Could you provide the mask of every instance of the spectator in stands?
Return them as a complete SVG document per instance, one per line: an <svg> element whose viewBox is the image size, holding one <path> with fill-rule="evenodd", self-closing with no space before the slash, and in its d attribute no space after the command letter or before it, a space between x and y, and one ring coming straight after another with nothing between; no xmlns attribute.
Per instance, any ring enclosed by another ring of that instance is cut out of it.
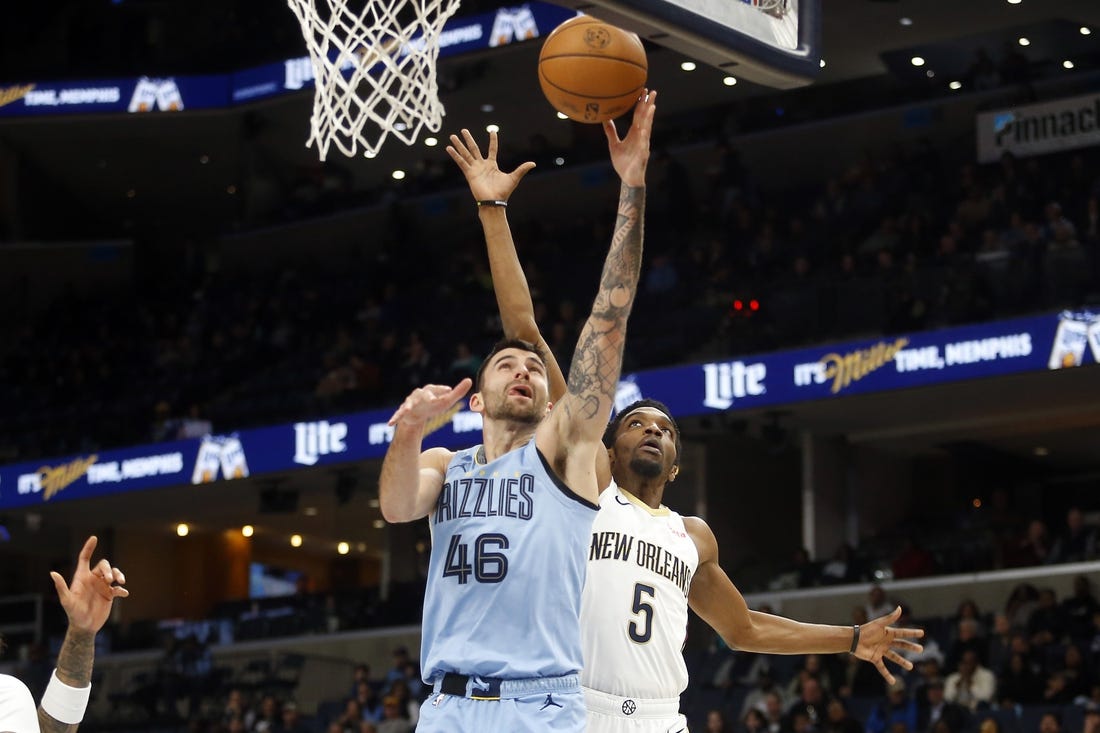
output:
<svg viewBox="0 0 1100 733"><path fill-rule="evenodd" d="M863 572L860 564L856 558L854 548L847 543L842 543L835 552L832 558L822 567L820 576L824 585L835 584L858 583L863 579Z"/></svg>
<svg viewBox="0 0 1100 733"><path fill-rule="evenodd" d="M786 689L786 698L791 699L800 697L805 680L812 677L818 681L824 693L828 695L832 693L832 681L824 666L821 655L815 654L809 654L804 657L802 666L793 676Z"/></svg>
<svg viewBox="0 0 1100 733"><path fill-rule="evenodd" d="M918 702L917 726L912 730L917 731L932 731L942 720L952 733L962 733L969 723L969 714L967 710L957 703L946 701L945 696L945 685L943 679L934 679L925 684L926 699Z"/></svg>
<svg viewBox="0 0 1100 733"><path fill-rule="evenodd" d="M755 708L750 708L742 714L741 723L738 729L738 733L767 733L768 727L764 714L759 710ZM707 731L711 731L711 716L708 712L707 725ZM726 725L724 718L721 719L722 724Z"/></svg>
<svg viewBox="0 0 1100 733"><path fill-rule="evenodd" d="M867 619L877 618L892 612L896 608L898 604L887 598L885 591L880 585L876 584L869 589L867 601L864 606Z"/></svg>
<svg viewBox="0 0 1100 733"><path fill-rule="evenodd" d="M312 733L311 728L302 719L296 703L293 701L288 701L283 704L282 710L281 719L278 725L275 729L275 733Z"/></svg>
<svg viewBox="0 0 1100 733"><path fill-rule="evenodd" d="M1084 515L1078 507L1074 507L1067 511L1065 528L1055 541L1047 560L1048 563L1080 562L1095 559L1097 555L1097 533L1095 528L1087 526L1084 521Z"/></svg>
<svg viewBox="0 0 1100 733"><path fill-rule="evenodd" d="M945 666L948 671L953 671L957 669L965 653L971 651L975 653L979 661L984 662L987 658L987 649L986 640L979 635L980 625L977 619L971 618L962 618L957 624L956 637L949 648L945 662Z"/></svg>
<svg viewBox="0 0 1100 733"><path fill-rule="evenodd" d="M903 724L908 731L917 731L918 715L916 702L907 693L906 684L903 678L897 678L894 683L886 685L886 697L874 707L866 722L866 733L888 733L894 730L896 724Z"/></svg>
<svg viewBox="0 0 1100 733"><path fill-rule="evenodd" d="M1039 591L1038 606L1029 618L1027 629L1031 643L1037 648L1061 640L1065 632L1065 624L1061 609L1058 604L1056 594L1053 588L1045 588Z"/></svg>
<svg viewBox="0 0 1100 733"><path fill-rule="evenodd" d="M258 715L256 717L250 730L254 733L274 733L281 721L281 708L276 698L272 695L268 694L261 699Z"/></svg>
<svg viewBox="0 0 1100 733"><path fill-rule="evenodd" d="M369 722L375 723L381 720L382 716L382 707L381 698L370 684L366 680L358 682L357 686L355 698L361 710L362 719Z"/></svg>
<svg viewBox="0 0 1100 733"><path fill-rule="evenodd" d="M1007 616L999 612L994 615L992 632L989 636L987 646L987 662L990 669L999 674L1007 665L1012 652L1011 650L1013 630Z"/></svg>
<svg viewBox="0 0 1100 733"><path fill-rule="evenodd" d="M765 696L763 714L766 721L768 733L779 733L785 730L786 723L783 712L784 709L779 694L775 691Z"/></svg>
<svg viewBox="0 0 1100 733"><path fill-rule="evenodd" d="M828 701L826 712L826 719L823 725L818 728L823 733L863 733L863 726L851 716L844 702L839 698L833 698Z"/></svg>
<svg viewBox="0 0 1100 733"><path fill-rule="evenodd" d="M741 713L742 719L748 710L754 708L763 713L767 711L767 701L769 696L778 697L780 709L786 708L787 699L785 691L777 687L770 669L766 669L758 676L756 685L746 696L742 706ZM767 658L763 655L754 655L756 659L763 660Z"/></svg>
<svg viewBox="0 0 1100 733"><path fill-rule="evenodd" d="M242 692L239 688L231 688L228 694L222 717L223 723L227 725L234 718L240 718L247 730L251 730L255 719L255 712L247 705Z"/></svg>
<svg viewBox="0 0 1100 733"><path fill-rule="evenodd" d="M1039 519L1033 519L1028 524L1021 536L1012 539L1007 542L1002 551L1003 563L1006 568L1019 567L1030 567L1044 564L1050 555L1051 544L1045 523Z"/></svg>
<svg viewBox="0 0 1100 733"><path fill-rule="evenodd" d="M1013 628L1026 629L1032 614L1038 606L1038 600L1039 594L1037 589L1029 583L1021 583L1014 587L1006 601L1005 612Z"/></svg>
<svg viewBox="0 0 1100 733"><path fill-rule="evenodd" d="M1083 725L1083 733L1100 733L1100 708L1096 708L1087 710L1084 716Z"/></svg>
<svg viewBox="0 0 1100 733"><path fill-rule="evenodd" d="M384 700L391 697L397 700L401 715L405 719L410 721L413 726L417 723L419 716L420 708L419 701L413 698L410 693L409 687L405 679L401 678L393 681L390 686L383 700L383 720L385 716Z"/></svg>
<svg viewBox="0 0 1100 733"><path fill-rule="evenodd" d="M387 695L383 700L383 719L376 725L377 733L411 733L413 726L408 719L402 707L400 699L392 695Z"/></svg>
<svg viewBox="0 0 1100 733"><path fill-rule="evenodd" d="M341 733L359 733L364 722L362 713L357 702L354 698L348 698L345 703L345 707L343 711L330 726L334 725L338 725Z"/></svg>
<svg viewBox="0 0 1100 733"><path fill-rule="evenodd" d="M1038 729L1039 733L1061 733L1062 727L1062 717L1060 713L1052 711L1044 713L1040 719Z"/></svg>
<svg viewBox="0 0 1100 733"><path fill-rule="evenodd" d="M1006 667L998 671L997 692L997 698L1002 708L1008 708L1018 705L1024 705L1037 702L1044 684L1041 677L1029 664L1025 656L1020 653L1013 653L1010 657Z"/></svg>
<svg viewBox="0 0 1100 733"><path fill-rule="evenodd" d="M1093 630L1093 617L1100 608L1100 604L1092 593L1090 581L1086 575L1079 575L1074 578L1073 584L1074 590L1073 595L1063 600L1060 606L1060 612L1070 639L1077 641L1085 641L1091 638Z"/></svg>
<svg viewBox="0 0 1100 733"><path fill-rule="evenodd" d="M401 679L406 679L406 666L411 660L408 650L405 646L398 646L392 650L392 656L393 664L383 680L387 690L394 681Z"/></svg>
<svg viewBox="0 0 1100 733"><path fill-rule="evenodd" d="M350 689L350 696L354 697L358 695L359 691L359 684L366 683L374 689L374 684L370 678L370 666L365 663L359 663L354 667Z"/></svg>
<svg viewBox="0 0 1100 733"><path fill-rule="evenodd" d="M798 714L804 714L809 720L811 725L815 728L824 722L827 704L829 696L824 690L819 680L815 677L809 676L803 680L801 695L789 707L787 711L787 721L790 726L794 728L794 717Z"/></svg>
<svg viewBox="0 0 1100 733"><path fill-rule="evenodd" d="M723 713L720 710L714 709L707 711L704 733L732 733L731 728L727 722ZM756 716L755 722L757 727L750 729L755 733L763 733L763 719L758 711L753 711Z"/></svg>
<svg viewBox="0 0 1100 733"><path fill-rule="evenodd" d="M1054 671L1063 676L1066 693L1071 701L1080 696L1087 695L1090 689L1092 677L1091 671L1080 649L1072 643L1065 646L1062 658L1058 663L1054 664Z"/></svg>
<svg viewBox="0 0 1100 733"><path fill-rule="evenodd" d="M964 651L957 670L946 678L944 694L947 701L957 703L973 711L982 706L987 706L993 701L996 690L996 679L992 671L981 665L977 652L972 649Z"/></svg>

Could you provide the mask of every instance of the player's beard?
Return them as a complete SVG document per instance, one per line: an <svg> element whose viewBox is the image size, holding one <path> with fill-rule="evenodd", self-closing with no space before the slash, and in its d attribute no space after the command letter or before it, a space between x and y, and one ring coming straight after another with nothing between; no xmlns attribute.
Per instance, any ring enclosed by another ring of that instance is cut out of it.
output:
<svg viewBox="0 0 1100 733"><path fill-rule="evenodd" d="M486 409L486 416L492 419L519 424L536 425L540 422L544 413L538 409L537 402L533 401L527 406L518 405L510 401L505 396L491 411Z"/></svg>
<svg viewBox="0 0 1100 733"><path fill-rule="evenodd" d="M639 455L635 455L632 459L629 464L631 471L640 476L647 479L657 478L661 475L664 467L660 460L649 458Z"/></svg>

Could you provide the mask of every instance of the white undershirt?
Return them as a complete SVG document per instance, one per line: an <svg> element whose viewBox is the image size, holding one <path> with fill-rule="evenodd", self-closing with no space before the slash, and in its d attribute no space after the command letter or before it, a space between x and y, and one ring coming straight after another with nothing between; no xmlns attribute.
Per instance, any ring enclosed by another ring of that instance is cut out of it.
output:
<svg viewBox="0 0 1100 733"><path fill-rule="evenodd" d="M11 676L0 674L0 733L40 733L36 706L29 690L19 679Z"/></svg>

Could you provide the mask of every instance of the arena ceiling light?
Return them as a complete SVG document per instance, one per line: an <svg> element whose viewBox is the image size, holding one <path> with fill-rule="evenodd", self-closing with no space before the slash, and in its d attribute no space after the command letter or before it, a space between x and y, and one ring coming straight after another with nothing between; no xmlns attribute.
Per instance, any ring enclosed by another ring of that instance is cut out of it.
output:
<svg viewBox="0 0 1100 733"><path fill-rule="evenodd" d="M916 67L922 67L925 63L925 59L920 56L913 56L910 61L912 65Z"/></svg>
<svg viewBox="0 0 1100 733"><path fill-rule="evenodd" d="M1091 30L1089 27L1083 26L1079 29L1080 34L1086 36L1091 35Z"/></svg>
<svg viewBox="0 0 1100 733"><path fill-rule="evenodd" d="M1075 68L1074 62L1070 60L1064 60L1062 64L1064 69L1071 69Z"/></svg>
<svg viewBox="0 0 1100 733"><path fill-rule="evenodd" d="M346 555L350 552L350 547L349 543L345 541L342 541L337 544L337 550L338 554L342 555Z"/></svg>
<svg viewBox="0 0 1100 733"><path fill-rule="evenodd" d="M500 131L499 125L495 124L490 124L485 127L487 133L495 133Z"/></svg>
<svg viewBox="0 0 1100 733"><path fill-rule="evenodd" d="M254 534L254 526L247 524L241 528L241 534L246 538L251 538Z"/></svg>
<svg viewBox="0 0 1100 733"><path fill-rule="evenodd" d="M901 17L899 20L899 24L904 27L908 27L913 25L913 20L908 17Z"/></svg>
<svg viewBox="0 0 1100 733"><path fill-rule="evenodd" d="M291 546L296 548L301 547L303 543L303 537L299 534L293 534L290 538L290 542Z"/></svg>
<svg viewBox="0 0 1100 733"><path fill-rule="evenodd" d="M405 171L399 169L392 171L391 176L392 178L399 181L405 179L406 175Z"/></svg>
<svg viewBox="0 0 1100 733"><path fill-rule="evenodd" d="M737 83L737 79L732 76L727 76L723 78L723 84L727 86L735 86Z"/></svg>
<svg viewBox="0 0 1100 733"><path fill-rule="evenodd" d="M696 70L697 66L696 62L690 61L685 61L680 64L680 68L686 72L690 72Z"/></svg>
<svg viewBox="0 0 1100 733"><path fill-rule="evenodd" d="M428 147L434 147L438 145L438 139L432 136L429 136L424 139L424 144Z"/></svg>
<svg viewBox="0 0 1100 733"><path fill-rule="evenodd" d="M1030 45L1030 40L1026 37L1021 37L1017 40L1019 45L1025 47Z"/></svg>
<svg viewBox="0 0 1100 733"><path fill-rule="evenodd" d="M176 534L180 537L185 537L189 535L190 529L188 524L182 522L177 525L176 530Z"/></svg>
<svg viewBox="0 0 1100 733"><path fill-rule="evenodd" d="M949 83L949 87L952 91L956 91L962 88L962 84L959 80L954 80Z"/></svg>

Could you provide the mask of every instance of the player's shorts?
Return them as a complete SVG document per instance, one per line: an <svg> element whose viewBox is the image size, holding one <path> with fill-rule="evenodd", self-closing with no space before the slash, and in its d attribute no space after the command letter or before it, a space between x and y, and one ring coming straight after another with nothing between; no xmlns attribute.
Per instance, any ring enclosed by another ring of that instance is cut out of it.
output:
<svg viewBox="0 0 1100 733"><path fill-rule="evenodd" d="M499 680L448 674L442 679L433 681L433 692L422 705L416 732L423 733L584 733L586 729L585 702L578 675L517 680Z"/></svg>
<svg viewBox="0 0 1100 733"><path fill-rule="evenodd" d="M587 733L688 733L687 719L679 713L679 698L655 699L620 697L583 687L587 712Z"/></svg>

